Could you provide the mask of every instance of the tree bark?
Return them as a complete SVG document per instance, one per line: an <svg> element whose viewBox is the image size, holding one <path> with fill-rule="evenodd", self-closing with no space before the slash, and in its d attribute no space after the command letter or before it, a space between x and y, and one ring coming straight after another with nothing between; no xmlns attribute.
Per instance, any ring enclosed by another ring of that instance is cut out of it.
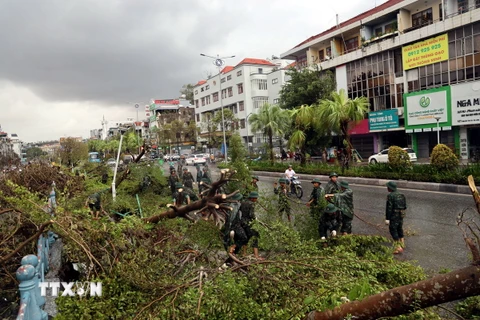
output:
<svg viewBox="0 0 480 320"><path fill-rule="evenodd" d="M322 312L314 311L307 315L306 320L339 320L344 319L349 315L353 316L356 320L369 319L373 319L397 316L428 307L480 294L480 267L476 266L471 266L451 272L447 274L438 275L430 279L397 288L368 297L363 300L350 302L342 305L332 310L327 310Z"/></svg>

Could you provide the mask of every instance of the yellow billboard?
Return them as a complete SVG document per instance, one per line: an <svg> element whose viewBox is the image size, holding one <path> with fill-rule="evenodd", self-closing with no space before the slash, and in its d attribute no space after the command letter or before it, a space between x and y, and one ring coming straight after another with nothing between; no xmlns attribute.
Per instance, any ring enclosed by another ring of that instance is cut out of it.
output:
<svg viewBox="0 0 480 320"><path fill-rule="evenodd" d="M402 50L403 70L408 70L416 67L423 66L442 61L448 60L449 56L448 49L448 34L442 34L442 35L422 41L403 47Z"/></svg>

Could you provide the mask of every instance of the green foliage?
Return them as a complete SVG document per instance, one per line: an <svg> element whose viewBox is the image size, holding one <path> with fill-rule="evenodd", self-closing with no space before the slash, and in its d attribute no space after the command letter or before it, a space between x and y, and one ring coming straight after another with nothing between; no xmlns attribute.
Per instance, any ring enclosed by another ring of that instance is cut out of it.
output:
<svg viewBox="0 0 480 320"><path fill-rule="evenodd" d="M459 161L457 157L453 151L447 146L443 144L437 144L434 148L431 155L431 165L438 170L450 170L454 169L458 167Z"/></svg>
<svg viewBox="0 0 480 320"><path fill-rule="evenodd" d="M317 69L305 68L299 69L292 68L286 72L290 79L287 84L283 86L280 92L280 106L285 109L292 109L296 108L300 105L311 105L317 103L318 100L329 96L331 92L335 90L336 84L334 75L329 71L324 71Z"/></svg>
<svg viewBox="0 0 480 320"><path fill-rule="evenodd" d="M474 319L476 320L480 319L480 296L473 296L475 297L470 297L459 303L455 306L455 309L457 313L466 319Z"/></svg>
<svg viewBox="0 0 480 320"><path fill-rule="evenodd" d="M185 84L184 86L183 84L181 91L180 89L180 94L185 95L185 99L189 101L192 106L194 103L194 90L195 84Z"/></svg>
<svg viewBox="0 0 480 320"><path fill-rule="evenodd" d="M232 161L226 165L219 164L219 168L229 168L236 171L235 178L236 181L230 181L226 186L226 191L230 193L240 189L245 196L246 196L250 190L251 173L245 161L246 151L242 139L238 133L234 133L230 139L229 151L229 155Z"/></svg>
<svg viewBox="0 0 480 320"><path fill-rule="evenodd" d="M392 146L389 148L388 155L388 162L390 166L398 170L403 171L412 167L412 164L410 160L408 153L401 148L397 146Z"/></svg>
<svg viewBox="0 0 480 320"><path fill-rule="evenodd" d="M80 142L73 138L67 138L60 143L59 156L63 165L70 166L76 166L81 160L86 161L88 156L88 147L86 143Z"/></svg>
<svg viewBox="0 0 480 320"><path fill-rule="evenodd" d="M26 150L26 156L28 160L32 160L32 159L40 157L47 154L47 153L42 150L41 148L37 147L32 147Z"/></svg>

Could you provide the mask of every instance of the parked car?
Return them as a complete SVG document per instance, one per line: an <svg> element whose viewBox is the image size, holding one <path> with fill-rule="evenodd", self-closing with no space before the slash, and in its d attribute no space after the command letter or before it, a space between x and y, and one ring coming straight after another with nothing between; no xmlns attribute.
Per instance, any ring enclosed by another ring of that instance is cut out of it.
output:
<svg viewBox="0 0 480 320"><path fill-rule="evenodd" d="M368 163L372 164L381 163L388 163L388 150L390 149L385 149L383 150L377 154L373 155L368 158ZM401 148L409 155L411 163L412 162L416 162L417 161L417 157L414 150L410 148Z"/></svg>
<svg viewBox="0 0 480 320"><path fill-rule="evenodd" d="M205 159L203 155L199 154L201 155L191 155L186 158L186 165L187 165L206 164L207 160Z"/></svg>
<svg viewBox="0 0 480 320"><path fill-rule="evenodd" d="M116 159L114 158L110 158L106 161L106 165L110 167L115 167L116 163ZM119 162L119 165L122 165L123 163L123 162L121 159Z"/></svg>

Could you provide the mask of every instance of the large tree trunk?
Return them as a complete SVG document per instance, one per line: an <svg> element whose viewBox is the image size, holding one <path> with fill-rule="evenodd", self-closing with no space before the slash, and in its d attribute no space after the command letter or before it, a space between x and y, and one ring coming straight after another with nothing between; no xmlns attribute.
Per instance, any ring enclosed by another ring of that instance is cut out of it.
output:
<svg viewBox="0 0 480 320"><path fill-rule="evenodd" d="M447 274L443 274L427 280L396 288L368 297L361 301L355 301L344 304L332 310L327 310L323 312L313 311L305 319L312 320L339 320L344 319L349 315L353 316L356 320L369 319L373 319L396 316L439 304L456 300L463 298L480 294L480 268L476 266L470 266Z"/></svg>

